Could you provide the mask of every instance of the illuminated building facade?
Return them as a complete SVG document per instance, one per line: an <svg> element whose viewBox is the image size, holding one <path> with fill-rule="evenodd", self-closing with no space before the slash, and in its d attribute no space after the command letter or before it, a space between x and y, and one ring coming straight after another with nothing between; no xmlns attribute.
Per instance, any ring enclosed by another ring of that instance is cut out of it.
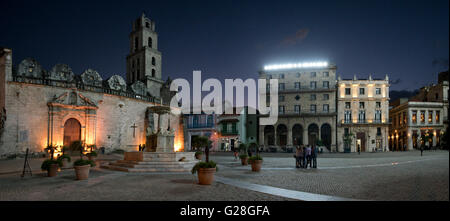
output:
<svg viewBox="0 0 450 221"><path fill-rule="evenodd" d="M339 77L337 82L338 88L337 92L338 126L338 152L357 152L359 147L360 152L384 151L388 151L389 107L389 80L387 75L384 79L373 79L370 75L368 79L358 79L356 76L352 79L342 79Z"/></svg>
<svg viewBox="0 0 450 221"><path fill-rule="evenodd" d="M336 152L336 119L337 115L336 106L336 65L325 62L307 62L305 63L274 65L265 66L263 71L260 71L259 78L267 79L267 91L260 97L265 99L267 106L270 106L270 85L268 81L271 79L278 79L278 121L273 125L259 125L259 145L265 149L274 148L281 149L290 148L302 144L316 145L320 139L328 151Z"/></svg>
<svg viewBox="0 0 450 221"><path fill-rule="evenodd" d="M165 105L170 101L169 82L161 81L161 54L157 49L157 41L154 23L143 15L133 22L133 28L130 34L130 54L127 58L127 81L118 75L114 75L107 79L103 79L97 71L90 69L85 70L81 75L75 74L67 64L57 64L50 70L45 70L36 60L29 58L23 60L18 65L13 65L12 50L1 48L0 66L1 100L3 111L1 116L2 124L0 139L0 159L15 154L23 154L27 148L33 153L43 152L47 145L66 146L76 140L80 140L87 145L95 145L99 148L104 147L107 152L119 149L128 151L133 150L138 150L139 145L145 144L149 134L153 132L149 128L174 131L174 150L183 150L184 143L182 122L179 115L161 115L161 118L153 121L148 120L157 118L156 114L152 114L148 111L150 106ZM158 122L158 125L152 125L148 122Z"/></svg>
<svg viewBox="0 0 450 221"><path fill-rule="evenodd" d="M405 98L403 99L399 99L392 103L392 109L390 109L390 117L392 122L390 127L389 144L390 148L397 151L419 149L422 145L430 147L434 147L440 145L442 136L445 130L443 115L444 111L444 102L427 102L413 101Z"/></svg>

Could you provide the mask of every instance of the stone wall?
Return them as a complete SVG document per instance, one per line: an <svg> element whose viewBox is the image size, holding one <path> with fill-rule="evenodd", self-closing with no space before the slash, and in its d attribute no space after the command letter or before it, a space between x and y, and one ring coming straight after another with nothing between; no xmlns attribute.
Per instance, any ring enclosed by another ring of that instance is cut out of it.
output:
<svg viewBox="0 0 450 221"><path fill-rule="evenodd" d="M132 150L137 150L139 144L144 144L146 132L145 123L145 113L147 108L156 104L142 100L108 94L89 91L85 91L74 88L66 88L14 82L6 82L6 99L7 119L5 123L5 130L4 135L1 140L0 152L0 156L4 157L8 155L22 153L28 148L33 152L41 152L47 145L47 143L52 142L57 145L62 145L64 130L64 122L69 118L75 118L81 123L82 129L81 128L82 138L86 138L86 143L95 143L98 147L105 147L107 152L115 149ZM53 131L50 131L49 114L48 102L66 92L70 93L75 92L88 99L94 103L98 108L95 114L91 113L85 114L74 106L72 106L75 110L67 112L61 114L64 116L59 116L60 122L53 122ZM171 128L178 130L179 124L179 116L172 116L170 118ZM167 116L161 119L163 129L168 127L168 123ZM94 129L89 129L89 125L93 125ZM135 128L135 136L132 135Z"/></svg>

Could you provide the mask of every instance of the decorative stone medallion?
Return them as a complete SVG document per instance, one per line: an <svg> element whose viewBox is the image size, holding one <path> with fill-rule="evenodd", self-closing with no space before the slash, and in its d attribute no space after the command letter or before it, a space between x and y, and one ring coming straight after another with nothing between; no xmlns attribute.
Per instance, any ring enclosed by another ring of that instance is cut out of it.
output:
<svg viewBox="0 0 450 221"><path fill-rule="evenodd" d="M132 89L134 93L141 95L144 95L144 97L147 93L147 89L146 85L142 82L141 81L137 81L131 85L131 89Z"/></svg>
<svg viewBox="0 0 450 221"><path fill-rule="evenodd" d="M117 75L112 75L107 81L109 88L115 90L122 91L126 91L126 83L124 79L121 76Z"/></svg>
<svg viewBox="0 0 450 221"><path fill-rule="evenodd" d="M93 86L101 87L102 85L102 78L98 72L92 69L86 69L81 75L82 82L86 85Z"/></svg>
<svg viewBox="0 0 450 221"><path fill-rule="evenodd" d="M71 68L66 64L58 64L54 66L50 72L50 76L48 77L52 80L55 80L71 82L74 80L74 73L73 73Z"/></svg>
<svg viewBox="0 0 450 221"><path fill-rule="evenodd" d="M16 75L18 76L27 77L42 78L43 76L44 71L41 66L35 59L31 58L25 58L18 66L18 67Z"/></svg>

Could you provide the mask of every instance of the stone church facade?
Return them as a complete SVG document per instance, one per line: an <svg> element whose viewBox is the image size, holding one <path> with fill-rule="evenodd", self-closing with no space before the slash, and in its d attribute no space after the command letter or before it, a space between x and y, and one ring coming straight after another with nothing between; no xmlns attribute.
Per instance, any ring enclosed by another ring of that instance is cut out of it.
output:
<svg viewBox="0 0 450 221"><path fill-rule="evenodd" d="M169 91L170 79L163 82L161 71L161 54L157 49L157 35L154 22L143 15L133 22L133 28L130 34L130 53L127 57L127 80L118 75L114 75L105 80L96 70L88 69L79 75L74 73L67 64L56 64L51 70L47 71L34 59L28 58L20 62L17 66L13 65L12 49L0 48L0 107L1 111L0 138L0 159L16 154L23 154L28 147L32 153L43 152L46 145L66 145L75 140L82 140L86 145L95 144L98 148L104 147L107 152L117 149L128 150L137 150L140 144L145 144L149 125L149 119L158 118L160 128L175 130L175 149L183 149L182 122L179 116L165 114L159 119L157 115L149 112L149 107L168 105L173 94Z"/></svg>

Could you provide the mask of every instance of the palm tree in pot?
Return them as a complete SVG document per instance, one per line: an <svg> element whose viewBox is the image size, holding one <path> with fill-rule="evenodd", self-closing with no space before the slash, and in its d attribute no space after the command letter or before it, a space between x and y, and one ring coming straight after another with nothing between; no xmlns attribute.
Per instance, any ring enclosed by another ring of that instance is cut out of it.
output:
<svg viewBox="0 0 450 221"><path fill-rule="evenodd" d="M54 152L57 147L51 144L49 144L46 149L49 154L50 159L46 159L41 165L41 169L44 171L47 171L48 177L51 177L56 176L58 168L62 166L62 161L58 159L54 159Z"/></svg>
<svg viewBox="0 0 450 221"><path fill-rule="evenodd" d="M197 163L191 170L192 174L198 173L198 176L199 184L204 185L209 185L213 182L214 178L214 174L218 169L215 162L213 161L209 161L209 150L211 143L211 142L208 137L204 136L197 136L199 137L194 137L193 143L194 147L199 148L205 148L205 153L206 161L204 162L202 161Z"/></svg>
<svg viewBox="0 0 450 221"><path fill-rule="evenodd" d="M75 141L71 144L71 148L72 148L75 150L79 150L80 152L80 159L74 162L74 167L76 175L76 179L79 180L83 180L88 178L89 176L90 167L94 167L95 165L95 163L93 161L89 160L84 160L83 157L83 149L82 142L80 141Z"/></svg>
<svg viewBox="0 0 450 221"><path fill-rule="evenodd" d="M248 148L246 144L242 143L239 145L239 149L241 153L239 157L240 157L241 161L241 164L244 165L248 165Z"/></svg>
<svg viewBox="0 0 450 221"><path fill-rule="evenodd" d="M259 172L261 170L262 164L263 159L262 158L260 155L258 148L258 144L255 142L254 142L250 144L250 147L255 148L256 148L256 155L254 156L249 157L249 161L251 165L252 171L257 172Z"/></svg>

